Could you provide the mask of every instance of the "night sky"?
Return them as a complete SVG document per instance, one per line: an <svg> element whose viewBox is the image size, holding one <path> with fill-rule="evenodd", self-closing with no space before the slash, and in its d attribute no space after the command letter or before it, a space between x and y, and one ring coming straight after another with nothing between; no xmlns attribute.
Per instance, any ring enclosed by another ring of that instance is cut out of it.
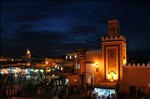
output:
<svg viewBox="0 0 150 99"><path fill-rule="evenodd" d="M120 34L126 37L127 41L127 50L149 50L150 54L150 6L150 2L146 1L112 1L114 2L106 1L54 1L1 1L1 56L10 57L20 57L25 55L27 49L30 49L32 55L39 56L61 56L80 48L84 48L90 50L101 49L101 37L108 35L108 24L107 22L109 19L116 18L120 21Z"/></svg>

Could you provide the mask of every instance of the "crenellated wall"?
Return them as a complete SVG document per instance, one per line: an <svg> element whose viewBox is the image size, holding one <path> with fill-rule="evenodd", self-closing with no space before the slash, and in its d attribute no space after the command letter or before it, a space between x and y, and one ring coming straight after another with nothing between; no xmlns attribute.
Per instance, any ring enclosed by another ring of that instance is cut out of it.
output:
<svg viewBox="0 0 150 99"><path fill-rule="evenodd" d="M146 63L139 64L141 63L134 64L136 63L129 63L126 65L125 63L124 68L130 68L137 67L135 68L139 67L150 68L150 63L144 64Z"/></svg>
<svg viewBox="0 0 150 99"><path fill-rule="evenodd" d="M123 87L124 89L122 90L128 91L126 92L130 93L130 86L135 86L136 90L137 93L137 89L141 87L144 88L144 92L146 93L150 93L150 85L149 87L150 81L150 63L144 64L145 63L140 64L139 62L138 64L132 63L134 64L129 63L129 64L123 66Z"/></svg>
<svg viewBox="0 0 150 99"><path fill-rule="evenodd" d="M101 58L102 58L101 54L101 50L89 50L91 51L86 51L86 56L85 61L88 62L100 62Z"/></svg>
<svg viewBox="0 0 150 99"><path fill-rule="evenodd" d="M100 38L102 39L100 40L105 41L118 40L122 40L126 42L126 38L124 36L120 35L121 36L113 36L115 37L111 36L110 37L108 36Z"/></svg>
<svg viewBox="0 0 150 99"><path fill-rule="evenodd" d="M113 20L108 20L108 23L111 23L120 22L116 19L111 19Z"/></svg>
<svg viewBox="0 0 150 99"><path fill-rule="evenodd" d="M101 53L101 50L90 50L85 52L87 53L85 54L90 54L97 53Z"/></svg>

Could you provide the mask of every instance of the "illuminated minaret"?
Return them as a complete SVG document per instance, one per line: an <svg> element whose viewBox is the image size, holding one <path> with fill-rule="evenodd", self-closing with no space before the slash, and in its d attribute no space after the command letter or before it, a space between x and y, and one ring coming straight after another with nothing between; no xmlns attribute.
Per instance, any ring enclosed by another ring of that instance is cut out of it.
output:
<svg viewBox="0 0 150 99"><path fill-rule="evenodd" d="M102 51L104 66L104 79L107 80L112 79L110 80L116 79L114 80L122 81L123 77L123 65L127 64L126 63L127 58L126 57L126 38L121 35L120 34L119 25L119 21L116 19L111 19L113 20L108 20L108 36L104 37L102 37Z"/></svg>
<svg viewBox="0 0 150 99"><path fill-rule="evenodd" d="M27 58L31 58L31 54L29 49L28 48L26 55Z"/></svg>

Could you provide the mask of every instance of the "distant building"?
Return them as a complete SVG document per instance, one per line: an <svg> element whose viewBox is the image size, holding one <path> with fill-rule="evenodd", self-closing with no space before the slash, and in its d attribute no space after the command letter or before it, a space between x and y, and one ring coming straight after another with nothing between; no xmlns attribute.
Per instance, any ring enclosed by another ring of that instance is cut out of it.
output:
<svg viewBox="0 0 150 99"><path fill-rule="evenodd" d="M29 49L28 49L26 53L26 57L29 58L31 58L31 53Z"/></svg>

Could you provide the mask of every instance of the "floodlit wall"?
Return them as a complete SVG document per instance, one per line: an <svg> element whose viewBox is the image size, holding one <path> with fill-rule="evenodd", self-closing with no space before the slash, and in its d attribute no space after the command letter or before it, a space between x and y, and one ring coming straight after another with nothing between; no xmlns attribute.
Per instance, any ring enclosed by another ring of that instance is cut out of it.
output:
<svg viewBox="0 0 150 99"><path fill-rule="evenodd" d="M124 87L123 85L125 91L129 92L130 88L130 86L136 86L136 90L141 87L144 88L144 92L146 93L150 93L150 64L148 63L149 64L145 64L143 63L142 65L138 64L137 65L133 64L131 66L130 62L128 65L124 66L123 71L123 83Z"/></svg>
<svg viewBox="0 0 150 99"><path fill-rule="evenodd" d="M86 54L85 62L86 68L86 76L87 82L89 82L90 76L91 75L88 70L91 70L92 68L93 73L91 77L93 76L92 80L93 78L93 84L95 84L104 79L104 69L103 65L102 56L101 50L89 50L91 51L87 51Z"/></svg>
<svg viewBox="0 0 150 99"><path fill-rule="evenodd" d="M67 75L67 78L69 82L69 87L73 85L77 86L81 86L82 82L81 77L78 75Z"/></svg>

